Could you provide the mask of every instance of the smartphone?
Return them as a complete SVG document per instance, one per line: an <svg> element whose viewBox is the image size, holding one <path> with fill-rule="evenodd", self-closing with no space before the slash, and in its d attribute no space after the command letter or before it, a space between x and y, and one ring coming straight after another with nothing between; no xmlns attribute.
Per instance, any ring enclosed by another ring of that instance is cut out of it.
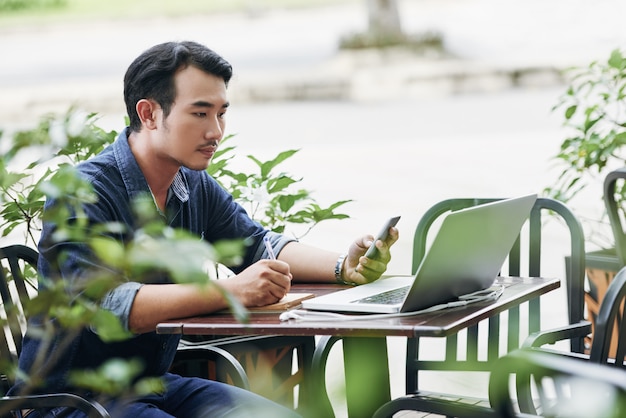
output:
<svg viewBox="0 0 626 418"><path fill-rule="evenodd" d="M371 258L375 258L378 254L378 250L375 245L377 240L385 240L388 236L389 228L395 226L398 222L402 216L396 216L388 219L384 226L379 233L375 238L371 246L370 246L365 254L366 257Z"/></svg>

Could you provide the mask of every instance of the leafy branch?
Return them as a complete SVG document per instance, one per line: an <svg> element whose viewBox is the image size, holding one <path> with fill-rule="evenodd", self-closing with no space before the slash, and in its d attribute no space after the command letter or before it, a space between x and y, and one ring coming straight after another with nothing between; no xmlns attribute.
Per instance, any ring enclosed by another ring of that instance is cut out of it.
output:
<svg viewBox="0 0 626 418"><path fill-rule="evenodd" d="M228 167L228 162L232 160L235 146L224 146L225 142L232 138L232 135L223 140L219 150L216 154L214 159L207 169L208 173L219 181L248 212L251 217L275 232L284 233L290 225L299 224L307 227L304 233L295 238L301 238L322 221L333 219L347 219L349 215L335 211L339 208L352 200L345 200L338 201L326 207L320 206L308 190L296 187L303 178L296 178L287 173L276 170L279 165L296 154L300 150L288 150L280 152L276 157L263 161L252 155L246 157L256 165L256 171L251 173L239 172L233 172Z"/></svg>
<svg viewBox="0 0 626 418"><path fill-rule="evenodd" d="M554 185L545 188L546 195L568 203L590 186L601 190L602 181L611 170L625 165L626 125L626 57L622 51L615 49L606 61L595 61L586 67L570 69L571 83L552 110L562 112L564 119L563 125L571 132L562 142L558 154L554 157L558 167L564 167ZM624 186L618 186L617 202L624 201ZM593 227L589 238L593 242L593 235L597 228Z"/></svg>

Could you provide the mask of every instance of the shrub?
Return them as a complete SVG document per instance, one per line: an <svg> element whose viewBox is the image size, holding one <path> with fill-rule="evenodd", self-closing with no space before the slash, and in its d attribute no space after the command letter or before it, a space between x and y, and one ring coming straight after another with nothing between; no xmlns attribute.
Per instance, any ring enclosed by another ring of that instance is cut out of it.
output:
<svg viewBox="0 0 626 418"><path fill-rule="evenodd" d="M4 11L9 12L14 11L31 9L52 8L62 8L67 6L67 0L0 0L0 11Z"/></svg>
<svg viewBox="0 0 626 418"><path fill-rule="evenodd" d="M602 197L602 183L607 174L616 168L625 166L626 160L625 148L626 142L626 57L622 51L615 49L606 61L594 61L588 67L573 68L568 71L572 81L553 109L563 112L564 124L570 134L564 139L556 156L557 166L564 168L554 185L546 188L547 195L568 203L581 195L582 191L591 188L604 214L600 219L584 219L589 242L597 243L600 247L607 247L607 239L602 236L602 229L598 224L607 224ZM618 201L624 202L624 190L622 186L616 191Z"/></svg>

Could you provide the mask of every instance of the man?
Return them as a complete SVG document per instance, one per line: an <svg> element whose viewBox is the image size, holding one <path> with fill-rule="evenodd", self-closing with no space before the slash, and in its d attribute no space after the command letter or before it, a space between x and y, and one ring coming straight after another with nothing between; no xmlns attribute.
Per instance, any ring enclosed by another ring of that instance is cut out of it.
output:
<svg viewBox="0 0 626 418"><path fill-rule="evenodd" d="M152 47L136 58L127 70L124 81L124 95L130 123L114 143L96 157L78 166L82 176L92 184L99 198L96 203L85 205L84 210L91 223L120 222L131 232L135 227L132 206L133 198L150 193L160 213L170 226L187 230L210 242L226 239L248 238L251 243L247 248L241 265L233 268L235 276L217 281L217 285L248 307L262 306L276 302L289 291L292 278L302 281L346 282L360 284L379 279L390 259L389 248L398 238L398 231L391 227L389 239L375 242L380 254L374 259L363 257L373 238L367 235L356 240L345 255L311 247L267 230L249 218L245 211L205 171L224 134L226 113L229 107L226 91L232 72L230 64L208 48L193 42L169 42ZM259 416L293 416L291 412L251 393L226 385L201 379L184 378L168 372L179 341L179 336L155 334L155 326L162 321L208 313L227 308L228 304L221 291L213 285L200 292L194 285L172 283L167 277L142 284L130 277L124 283L107 294L100 305L115 314L126 328L134 334L133 338L118 343L104 343L92 329L85 329L55 365L47 378L47 387L54 391L67 390L66 372L75 369L94 369L110 358L141 358L146 366L145 376L163 376L168 389L164 393L142 397L124 405L108 405L118 417L148 417ZM45 277L61 277L72 283L83 280L100 267L85 244L53 242L54 224L45 224L40 243L40 274ZM28 372L39 347L38 339L26 337L19 366ZM268 236L277 260L270 259L262 240ZM125 241L131 233L117 237ZM68 255L59 262L59 253Z"/></svg>

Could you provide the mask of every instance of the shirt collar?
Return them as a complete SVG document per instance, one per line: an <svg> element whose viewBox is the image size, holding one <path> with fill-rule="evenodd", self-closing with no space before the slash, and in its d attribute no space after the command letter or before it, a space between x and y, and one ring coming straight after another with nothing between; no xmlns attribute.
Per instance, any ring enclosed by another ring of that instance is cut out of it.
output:
<svg viewBox="0 0 626 418"><path fill-rule="evenodd" d="M128 136L129 128L125 128L119 135L113 145L115 158L119 168L126 189L131 200L150 192L147 182L130 148L128 141ZM168 200L173 193L182 203L189 201L189 189L181 169L179 168L168 191Z"/></svg>

